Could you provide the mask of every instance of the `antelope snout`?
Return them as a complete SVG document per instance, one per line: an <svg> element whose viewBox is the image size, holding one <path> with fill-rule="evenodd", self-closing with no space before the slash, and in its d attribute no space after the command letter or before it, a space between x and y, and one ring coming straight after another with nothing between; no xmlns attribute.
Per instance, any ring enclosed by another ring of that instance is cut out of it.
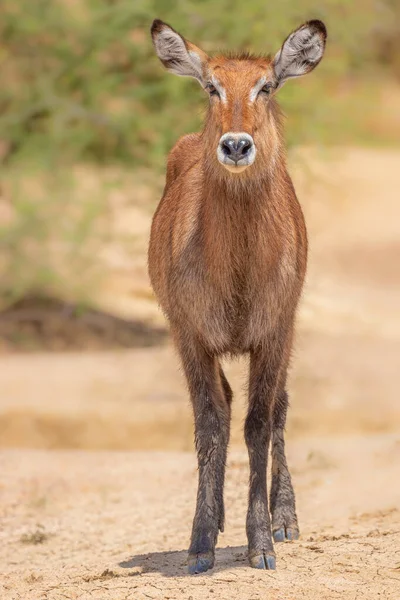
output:
<svg viewBox="0 0 400 600"><path fill-rule="evenodd" d="M253 163L255 159L256 151L253 137L246 133L232 133L230 132L223 135L220 140L218 145L217 154L219 162L225 166L229 171L237 173L241 172Z"/></svg>

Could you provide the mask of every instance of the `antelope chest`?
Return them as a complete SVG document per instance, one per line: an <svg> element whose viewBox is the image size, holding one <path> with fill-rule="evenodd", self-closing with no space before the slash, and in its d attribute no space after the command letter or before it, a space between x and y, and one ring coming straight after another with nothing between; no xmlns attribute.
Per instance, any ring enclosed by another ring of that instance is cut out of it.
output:
<svg viewBox="0 0 400 600"><path fill-rule="evenodd" d="M212 260L207 260L195 253L190 264L185 259L185 269L175 276L181 310L181 320L194 328L206 347L214 352L236 354L246 352L261 343L277 326L295 292L296 275L295 260L290 251L279 254L273 258L261 252L248 254L247 258L240 260L228 259L221 250L219 256L215 255Z"/></svg>

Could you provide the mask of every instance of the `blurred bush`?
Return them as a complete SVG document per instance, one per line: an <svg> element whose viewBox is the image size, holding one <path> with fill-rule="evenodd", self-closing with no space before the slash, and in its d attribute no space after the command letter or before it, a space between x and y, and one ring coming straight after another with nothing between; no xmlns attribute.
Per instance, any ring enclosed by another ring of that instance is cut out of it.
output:
<svg viewBox="0 0 400 600"><path fill-rule="evenodd" d="M315 0L281 0L279 4L257 0L179 0L79 0L2 0L0 8L0 65L4 84L0 90L0 129L3 154L33 156L40 162L52 161L56 156L66 160L93 160L97 162L128 160L136 164L159 165L178 134L199 127L204 98L195 83L166 75L154 55L149 37L149 27L155 15L167 21L206 50L250 48L256 52L275 52L291 29L308 18L320 18L327 23L329 34L328 51L317 76L310 78L305 85L295 82L285 87L282 93L282 102L291 115L290 143L313 140L323 126L329 99L322 89L326 85L332 89L345 79L370 76L380 63L399 70L399 38L400 8L397 0L326 0L322 3ZM331 141L340 136L340 129L331 125L328 129Z"/></svg>
<svg viewBox="0 0 400 600"><path fill-rule="evenodd" d="M0 201L1 268L0 299L20 297L29 291L45 290L64 278L63 270L54 258L54 245L69 245L67 267L76 264L78 279L92 249L85 242L94 236L104 199L101 193L93 193L83 204L68 212L74 194L72 188L81 183L70 174L72 165L91 162L98 165L117 163L161 171L167 152L179 135L199 128L205 104L204 96L194 81L166 75L154 54L148 31L154 16L165 20L207 51L250 49L258 53L275 52L291 29L310 18L319 18L327 22L329 41L326 57L314 76L285 85L281 93L282 106L290 116L288 143L392 142L396 136L391 127L381 127L377 121L376 106L381 88L378 81L400 75L400 10L398 0L309 0L270 2L263 0L64 0L2 0L0 7L0 66L3 83L0 87L0 161L4 191Z"/></svg>

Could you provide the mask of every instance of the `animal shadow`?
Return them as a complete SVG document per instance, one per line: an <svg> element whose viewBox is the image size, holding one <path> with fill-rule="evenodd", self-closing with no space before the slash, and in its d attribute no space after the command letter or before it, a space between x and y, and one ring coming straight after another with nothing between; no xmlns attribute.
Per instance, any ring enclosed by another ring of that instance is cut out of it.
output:
<svg viewBox="0 0 400 600"><path fill-rule="evenodd" d="M142 573L159 573L166 577L188 576L187 567L187 550L182 551L156 552L136 555L124 561L121 561L117 566L128 569L140 569ZM209 574L248 565L247 558L247 546L228 547L216 549L215 564L214 568L208 572Z"/></svg>

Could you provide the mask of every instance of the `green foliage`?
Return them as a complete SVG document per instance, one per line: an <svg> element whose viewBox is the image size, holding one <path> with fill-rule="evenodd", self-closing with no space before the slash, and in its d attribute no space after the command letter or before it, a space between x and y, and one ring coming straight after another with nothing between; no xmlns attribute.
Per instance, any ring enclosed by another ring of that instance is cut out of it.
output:
<svg viewBox="0 0 400 600"><path fill-rule="evenodd" d="M377 17L376 0L326 0L322 3L315 0L282 0L278 5L260 0L177 0L83 0L76 2L65 0L2 0L0 11L0 67L7 85L0 88L0 132L2 144L12 156L32 157L45 164L58 158L74 161L82 159L103 162L127 160L136 164L161 165L166 153L178 135L199 127L204 105L203 94L194 82L170 76L163 71L154 54L148 30L154 16L161 17L209 52L220 49L251 49L257 52L275 52L291 29L308 18L321 18L327 23L329 34L328 52L316 76L319 85L291 83L282 90L281 100L288 113L298 120L312 118L307 127L295 126L289 142L313 141L322 127L325 112L317 107L329 101L323 94L315 101L316 86L322 92L323 83L370 70L382 51L370 39ZM392 26L390 0L386 1L385 19ZM333 141L341 135L336 128L329 133Z"/></svg>
<svg viewBox="0 0 400 600"><path fill-rule="evenodd" d="M3 176L3 187L0 199L0 236L0 309L30 294L58 297L69 300L89 301L92 287L99 274L95 259L101 246L108 237L106 198L99 185L87 185L88 175L81 170L41 171L18 164L9 166ZM94 188L95 194L90 193L90 188Z"/></svg>
<svg viewBox="0 0 400 600"><path fill-rule="evenodd" d="M105 200L101 193L86 197L77 189L82 185L73 165L92 163L100 165L115 163L161 171L167 152L179 136L200 127L206 103L204 94L195 81L172 76L165 72L154 54L149 33L152 18L162 18L207 52L248 49L258 53L275 53L291 30L305 20L318 17L326 22L329 34L327 53L317 72L302 80L287 83L280 94L281 103L290 120L287 136L288 144L384 141L386 133L371 125L376 113L369 82L385 69L399 73L400 12L397 0L282 0L278 3L254 0L2 0L0 6L0 67L3 82L0 88L0 164L6 192L0 199L0 299L15 299L33 290L77 297L78 291L69 282L78 281L78 287L87 284L90 256L95 256L94 240L98 240L98 226ZM12 218L2 218L2 204L12 206ZM374 102L377 87L374 83Z"/></svg>

